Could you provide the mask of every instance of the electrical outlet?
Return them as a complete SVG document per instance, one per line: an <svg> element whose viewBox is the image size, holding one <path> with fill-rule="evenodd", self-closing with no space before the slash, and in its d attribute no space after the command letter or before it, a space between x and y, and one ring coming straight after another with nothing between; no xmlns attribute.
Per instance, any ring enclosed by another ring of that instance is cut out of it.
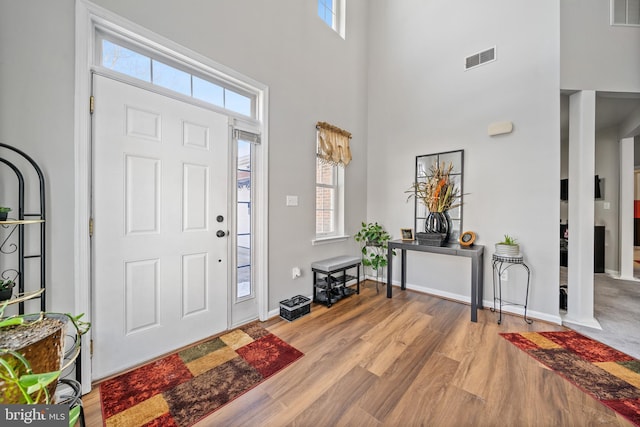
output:
<svg viewBox="0 0 640 427"><path fill-rule="evenodd" d="M507 278L509 277L508 272L506 269L505 271L503 271L500 277L502 281L506 281L510 280Z"/></svg>
<svg viewBox="0 0 640 427"><path fill-rule="evenodd" d="M292 269L292 279L295 279L301 276L301 271L299 267L295 267L293 268Z"/></svg>
<svg viewBox="0 0 640 427"><path fill-rule="evenodd" d="M286 198L286 206L298 206L298 196L292 195L287 195Z"/></svg>

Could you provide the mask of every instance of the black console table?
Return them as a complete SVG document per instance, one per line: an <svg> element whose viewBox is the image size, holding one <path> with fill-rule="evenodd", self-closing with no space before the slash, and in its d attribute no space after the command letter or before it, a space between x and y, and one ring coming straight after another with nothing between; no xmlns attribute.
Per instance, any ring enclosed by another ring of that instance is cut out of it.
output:
<svg viewBox="0 0 640 427"><path fill-rule="evenodd" d="M480 245L474 245L467 247L463 247L456 243L450 243L445 246L432 246L421 244L417 241L392 240L388 244L387 291L387 297L392 299L392 253L394 249L401 249L401 289L406 290L406 251L408 250L465 257L471 258L472 271L471 278L471 322L477 322L477 310L483 308L483 258L484 246Z"/></svg>

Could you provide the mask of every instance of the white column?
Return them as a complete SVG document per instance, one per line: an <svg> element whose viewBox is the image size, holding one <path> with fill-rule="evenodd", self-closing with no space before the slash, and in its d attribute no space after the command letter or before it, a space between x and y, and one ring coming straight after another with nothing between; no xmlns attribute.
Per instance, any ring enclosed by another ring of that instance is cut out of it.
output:
<svg viewBox="0 0 640 427"><path fill-rule="evenodd" d="M633 276L634 238L634 166L634 137L625 138L620 141L620 191L619 214L619 235L620 279L627 280L635 280Z"/></svg>
<svg viewBox="0 0 640 427"><path fill-rule="evenodd" d="M569 165L568 250L568 309L564 321L590 327L601 328L593 315L594 311L594 186L595 164L595 91L581 91L570 96L569 153Z"/></svg>

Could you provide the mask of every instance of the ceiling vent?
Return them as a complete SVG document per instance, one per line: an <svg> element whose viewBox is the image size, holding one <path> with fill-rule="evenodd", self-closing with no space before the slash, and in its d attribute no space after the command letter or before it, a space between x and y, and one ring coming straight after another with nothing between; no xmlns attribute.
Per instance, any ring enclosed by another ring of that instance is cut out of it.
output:
<svg viewBox="0 0 640 427"><path fill-rule="evenodd" d="M465 71L470 69L489 62L495 61L496 57L495 56L495 47L491 48L483 51L472 55L466 58L465 67Z"/></svg>

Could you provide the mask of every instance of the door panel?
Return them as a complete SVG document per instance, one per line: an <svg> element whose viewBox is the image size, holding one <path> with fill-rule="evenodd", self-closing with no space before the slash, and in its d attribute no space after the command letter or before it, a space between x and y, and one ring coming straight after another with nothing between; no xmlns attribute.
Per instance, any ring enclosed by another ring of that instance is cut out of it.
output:
<svg viewBox="0 0 640 427"><path fill-rule="evenodd" d="M228 132L227 117L202 108L100 76L94 76L94 92L96 103L93 126L94 182L93 291L94 311L93 336L94 340L93 377L98 379L117 373L148 360L227 329L228 293L228 237L216 237L216 230L229 228L226 222L216 223L216 216L228 217Z"/></svg>
<svg viewBox="0 0 640 427"><path fill-rule="evenodd" d="M125 207L126 235L153 233L159 233L160 207L160 181L161 173L160 168L161 162L157 159L126 155L125 160Z"/></svg>

